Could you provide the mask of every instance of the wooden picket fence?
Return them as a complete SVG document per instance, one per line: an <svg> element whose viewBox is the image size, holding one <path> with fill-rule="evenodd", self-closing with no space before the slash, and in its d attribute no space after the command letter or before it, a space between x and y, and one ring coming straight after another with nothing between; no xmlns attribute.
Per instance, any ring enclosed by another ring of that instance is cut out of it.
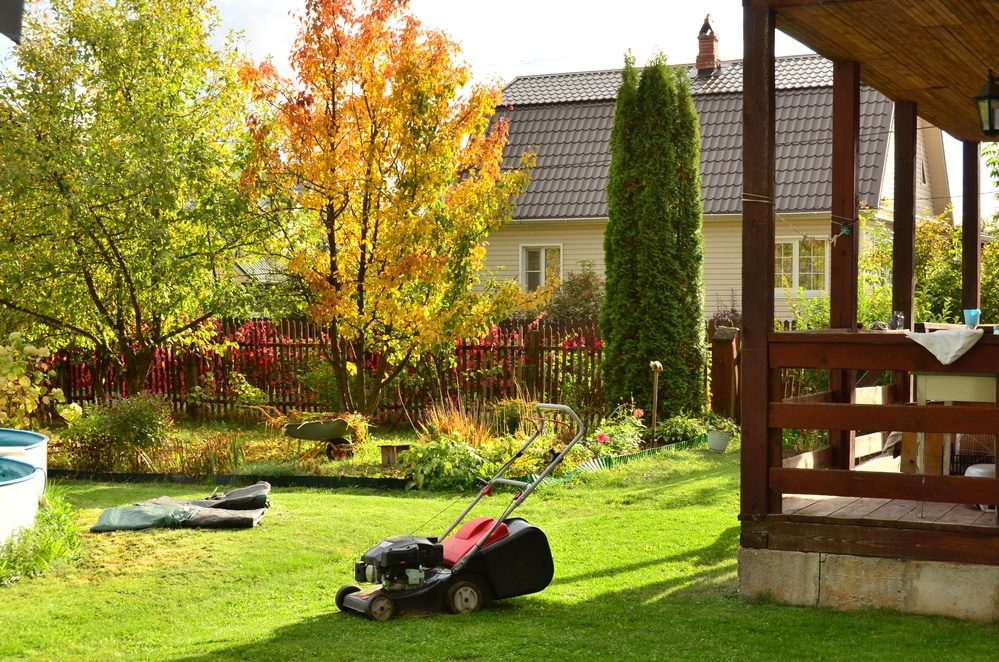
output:
<svg viewBox="0 0 999 662"><path fill-rule="evenodd" d="M597 323L568 324L542 321L538 324L527 321L505 321L482 338L458 340L452 356L421 361L397 386L385 394L384 411L413 416L434 399L448 396L487 402L513 398L569 404L592 420L603 412L600 366L602 348ZM331 409L331 393L323 385L323 345L329 341L326 330L303 320L257 321L244 322L219 321L217 337L222 343L220 351L160 350L149 378L147 390L165 396L177 411L218 416L230 415L243 404L262 404L282 410L314 411ZM98 370L93 356L84 352L62 352L57 363L58 383L71 402L93 402L95 398L94 379L103 379L106 394L122 394L122 384L110 370Z"/></svg>

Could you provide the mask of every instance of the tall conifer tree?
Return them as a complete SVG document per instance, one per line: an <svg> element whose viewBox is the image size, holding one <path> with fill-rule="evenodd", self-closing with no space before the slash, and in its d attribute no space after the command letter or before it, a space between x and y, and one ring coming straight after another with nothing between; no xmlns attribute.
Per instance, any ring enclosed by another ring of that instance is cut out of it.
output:
<svg viewBox="0 0 999 662"><path fill-rule="evenodd" d="M648 362L656 360L663 364L659 387L659 417L701 411L705 402L703 379L705 356L703 305L703 247L699 165L699 124L684 70L668 66L664 55L659 54L639 73L630 54L625 59L610 142L611 159L608 187L609 219L605 234L606 295L601 318L601 331L605 342L603 381L609 406L630 402L649 411L652 403L652 374Z"/></svg>

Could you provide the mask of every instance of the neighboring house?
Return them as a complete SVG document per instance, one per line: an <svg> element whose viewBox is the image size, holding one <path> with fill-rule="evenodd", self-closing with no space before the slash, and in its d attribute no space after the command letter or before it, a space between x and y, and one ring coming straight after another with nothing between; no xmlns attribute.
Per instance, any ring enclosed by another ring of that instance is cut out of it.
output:
<svg viewBox="0 0 999 662"><path fill-rule="evenodd" d="M519 76L506 86L498 116L510 118L509 165L514 165L523 151L537 151L537 162L528 191L518 200L513 222L489 236L486 267L495 278L516 278L526 289L534 289L553 276L579 270L579 262L591 261L598 274L603 275L603 233L608 213L605 189L610 158L608 146L621 70ZM831 188L832 62L814 54L776 59L777 109L777 213L776 254L778 315L787 316L785 283L814 295L827 288L829 273L828 241L834 232L830 209ZM742 134L742 61L719 62L717 58L717 39L706 22L701 32L698 65L684 65L701 123L701 168L705 250L704 270L706 317L738 301L741 292ZM874 208L889 209L893 182L893 103L874 89L863 87L861 99L860 187L862 203ZM917 171L918 207L931 215L942 214L950 202L941 131L921 121Z"/></svg>

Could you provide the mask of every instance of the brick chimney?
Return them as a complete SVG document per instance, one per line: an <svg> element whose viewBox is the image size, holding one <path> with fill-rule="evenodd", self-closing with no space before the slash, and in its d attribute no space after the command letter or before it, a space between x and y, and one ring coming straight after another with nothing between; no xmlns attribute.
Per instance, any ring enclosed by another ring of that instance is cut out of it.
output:
<svg viewBox="0 0 999 662"><path fill-rule="evenodd" d="M699 49L698 55L696 61L696 67L698 71L698 76L709 76L713 75L720 70L721 63L718 53L718 36L711 25L711 15L707 15L698 35Z"/></svg>

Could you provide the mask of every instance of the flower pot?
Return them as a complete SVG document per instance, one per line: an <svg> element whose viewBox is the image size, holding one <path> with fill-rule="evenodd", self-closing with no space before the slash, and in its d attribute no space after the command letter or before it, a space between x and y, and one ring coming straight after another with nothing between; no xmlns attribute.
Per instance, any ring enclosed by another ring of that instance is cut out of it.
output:
<svg viewBox="0 0 999 662"><path fill-rule="evenodd" d="M716 430L710 430L708 433L708 450L721 453L725 452L732 436L731 432Z"/></svg>

